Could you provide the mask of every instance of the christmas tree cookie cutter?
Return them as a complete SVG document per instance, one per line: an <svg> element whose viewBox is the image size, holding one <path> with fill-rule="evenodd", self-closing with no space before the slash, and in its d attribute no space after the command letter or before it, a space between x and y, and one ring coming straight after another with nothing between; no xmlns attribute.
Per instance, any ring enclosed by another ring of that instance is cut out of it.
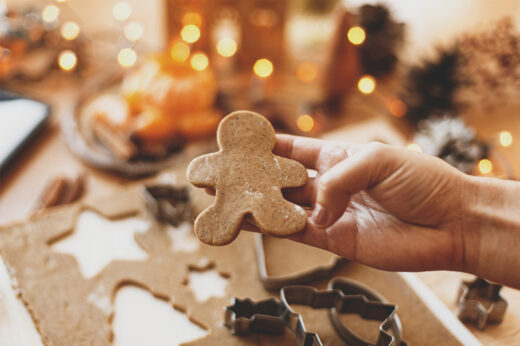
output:
<svg viewBox="0 0 520 346"><path fill-rule="evenodd" d="M265 289L270 290L277 290L289 285L298 285L307 283L314 280L330 277L338 266L343 263L347 262L347 260L339 256L333 257L329 263L313 267L293 274L277 276L270 276L267 269L265 251L263 239L264 239L264 235L259 233L254 236L255 247L257 259L257 263L260 279Z"/></svg>
<svg viewBox="0 0 520 346"><path fill-rule="evenodd" d="M508 305L507 301L500 295L501 285L495 284L481 278L477 278L472 281L463 281L460 283L457 297L457 316L462 320L472 322L481 330L485 327L487 323L501 323Z"/></svg>
<svg viewBox="0 0 520 346"><path fill-rule="evenodd" d="M333 278L329 284L329 290L319 291L310 286L291 286L283 287L280 292L280 301L272 298L256 302L249 299L234 299L233 304L227 307L225 313L225 325L232 330L233 335L245 335L253 333L262 333L278 335L282 334L287 328L295 334L299 346L323 346L318 334L307 331L301 315L294 312L290 306L292 304L303 305L318 309L329 308L329 316L339 336L349 345L360 346L372 345L348 329L340 320L339 314L357 314L365 319L381 321L378 339L375 345L380 346L386 345L405 346L406 342L402 340L402 329L400 321L396 313L397 306L385 302L379 294L364 286L354 281L343 278Z"/></svg>

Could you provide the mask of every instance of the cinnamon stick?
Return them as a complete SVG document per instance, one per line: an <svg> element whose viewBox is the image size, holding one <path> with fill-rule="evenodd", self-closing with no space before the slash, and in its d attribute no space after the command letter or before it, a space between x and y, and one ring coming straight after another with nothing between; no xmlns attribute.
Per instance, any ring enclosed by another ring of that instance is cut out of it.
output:
<svg viewBox="0 0 520 346"><path fill-rule="evenodd" d="M93 128L94 133L99 141L105 145L114 155L126 161L137 155L138 151L136 146L128 137L112 124L103 117L99 117L94 121Z"/></svg>
<svg viewBox="0 0 520 346"><path fill-rule="evenodd" d="M50 181L41 194L35 209L38 210L44 209L48 207L55 206L61 203L63 195L68 187L69 183L67 179L63 177L59 176Z"/></svg>

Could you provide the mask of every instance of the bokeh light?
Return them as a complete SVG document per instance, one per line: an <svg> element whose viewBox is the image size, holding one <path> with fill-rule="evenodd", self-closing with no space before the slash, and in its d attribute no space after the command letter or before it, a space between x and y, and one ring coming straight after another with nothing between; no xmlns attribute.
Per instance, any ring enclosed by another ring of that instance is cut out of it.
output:
<svg viewBox="0 0 520 346"><path fill-rule="evenodd" d="M78 37L78 36L80 32L80 28L78 24L74 22L70 21L68 21L63 24L60 31L63 38L67 40L73 40Z"/></svg>
<svg viewBox="0 0 520 346"><path fill-rule="evenodd" d="M223 39L219 40L216 47L218 54L224 57L230 57L234 55L236 53L237 49L237 45L236 41L231 38L221 38Z"/></svg>
<svg viewBox="0 0 520 346"><path fill-rule="evenodd" d="M207 56L203 53L198 52L200 53L197 53L193 54L190 60L190 64L193 69L197 71L201 71L205 70L208 66L209 64L209 60Z"/></svg>
<svg viewBox="0 0 520 346"><path fill-rule="evenodd" d="M126 21L131 15L133 10L131 6L131 5L126 2L122 1L118 2L114 5L112 13L113 13L113 17L118 21Z"/></svg>
<svg viewBox="0 0 520 346"><path fill-rule="evenodd" d="M504 147L508 147L512 145L513 141L513 137L511 133L508 131L501 131L499 135L499 141L500 145Z"/></svg>
<svg viewBox="0 0 520 346"><path fill-rule="evenodd" d="M59 15L60 11L58 7L54 5L47 5L42 11L42 20L48 23L51 23L57 20Z"/></svg>
<svg viewBox="0 0 520 346"><path fill-rule="evenodd" d="M117 56L118 63L123 67L127 68L132 66L136 63L137 59L137 53L131 48L124 48L119 51L119 52Z"/></svg>
<svg viewBox="0 0 520 346"><path fill-rule="evenodd" d="M391 99L387 102L387 106L389 111L393 116L397 117L401 117L405 116L407 111L407 107L405 103L402 100L398 99Z"/></svg>
<svg viewBox="0 0 520 346"><path fill-rule="evenodd" d="M407 145L407 149L413 151L418 152L422 152L422 149L420 145L416 143L411 143Z"/></svg>
<svg viewBox="0 0 520 346"><path fill-rule="evenodd" d="M316 65L312 63L308 62L303 62L298 65L298 66L296 70L296 75L297 77L300 81L308 83L313 81L316 79L318 72Z"/></svg>
<svg viewBox="0 0 520 346"><path fill-rule="evenodd" d="M269 59L261 58L263 59L258 59L255 63L253 67L254 74L262 78L266 78L270 76L272 73L274 68L272 63Z"/></svg>
<svg viewBox="0 0 520 346"><path fill-rule="evenodd" d="M373 92L374 91L376 87L376 82L375 80L372 76L366 75L360 78L358 82L358 88L361 92L365 94L369 94Z"/></svg>
<svg viewBox="0 0 520 346"><path fill-rule="evenodd" d="M144 30L141 24L137 22L131 22L126 25L125 24L124 31L125 37L130 41L137 41L143 36Z"/></svg>
<svg viewBox="0 0 520 346"><path fill-rule="evenodd" d="M61 69L65 71L73 71L77 64L77 57L75 53L73 51L69 50L63 50L58 56L58 64Z"/></svg>
<svg viewBox="0 0 520 346"><path fill-rule="evenodd" d="M349 29L347 33L347 37L350 43L355 44L353 45L358 45L362 44L365 40L366 38L366 34L364 29L358 26L354 26Z"/></svg>
<svg viewBox="0 0 520 346"><path fill-rule="evenodd" d="M306 114L298 116L296 124L298 128L303 132L307 132L311 131L314 127L314 120L310 115Z"/></svg>
<svg viewBox="0 0 520 346"><path fill-rule="evenodd" d="M487 174L491 173L493 169L493 165L491 161L487 159L483 159L479 161L478 166L479 171L483 174Z"/></svg>
<svg viewBox="0 0 520 346"><path fill-rule="evenodd" d="M179 62L186 62L190 55L190 49L188 45L182 42L176 42L171 45L170 50L170 56L174 61Z"/></svg>
<svg viewBox="0 0 520 346"><path fill-rule="evenodd" d="M191 25L189 24L194 25L198 27L200 27L202 23L202 19L200 15L197 13L193 12L189 12L185 14L182 19L182 23L184 26Z"/></svg>
<svg viewBox="0 0 520 346"><path fill-rule="evenodd" d="M64 3L68 0L56 0L57 3Z"/></svg>
<svg viewBox="0 0 520 346"><path fill-rule="evenodd" d="M197 41L200 37L200 30L196 25L190 24L185 26L184 26L181 31L181 37L185 42L189 43L193 43Z"/></svg>

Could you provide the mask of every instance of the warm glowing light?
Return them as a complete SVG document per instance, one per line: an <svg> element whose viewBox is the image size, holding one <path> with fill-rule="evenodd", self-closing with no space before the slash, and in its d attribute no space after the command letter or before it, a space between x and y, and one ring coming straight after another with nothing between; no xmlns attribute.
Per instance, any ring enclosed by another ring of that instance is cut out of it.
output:
<svg viewBox="0 0 520 346"><path fill-rule="evenodd" d="M358 26L354 26L349 29L347 35L349 42L355 45L359 45L363 43L364 42L366 38L366 34L363 28L362 28Z"/></svg>
<svg viewBox="0 0 520 346"><path fill-rule="evenodd" d="M491 173L493 169L493 165L491 161L487 159L483 159L479 161L478 166L479 171L483 174L487 174Z"/></svg>
<svg viewBox="0 0 520 346"><path fill-rule="evenodd" d="M206 69L208 67L209 63L208 57L205 54L201 53L194 53L190 60L190 64L193 69L197 71L202 71Z"/></svg>
<svg viewBox="0 0 520 346"><path fill-rule="evenodd" d="M234 55L236 53L237 49L237 45L236 41L230 38L222 38L217 44L217 51L221 56L226 57L230 57Z"/></svg>
<svg viewBox="0 0 520 346"><path fill-rule="evenodd" d="M296 72L296 75L299 80L303 82L311 82L316 79L318 71L316 65L312 63L308 62L303 62L298 65Z"/></svg>
<svg viewBox="0 0 520 346"><path fill-rule="evenodd" d="M63 24L61 28L61 34L64 39L69 40L74 40L79 35L80 29L79 25L77 23L70 21L68 21Z"/></svg>
<svg viewBox="0 0 520 346"><path fill-rule="evenodd" d="M113 17L118 21L126 21L131 15L133 10L131 6L131 5L126 2L122 1L118 2L114 5L112 13L113 13Z"/></svg>
<svg viewBox="0 0 520 346"><path fill-rule="evenodd" d="M416 143L409 143L411 144L407 145L407 149L411 150L412 151L418 152L422 152L422 150L421 146Z"/></svg>
<svg viewBox="0 0 520 346"><path fill-rule="evenodd" d="M305 114L298 117L296 122L297 126L301 131L308 132L312 130L314 126L314 119L309 115Z"/></svg>
<svg viewBox="0 0 520 346"><path fill-rule="evenodd" d="M358 88L361 92L365 94L369 94L373 92L374 91L376 86L376 82L374 78L372 76L366 75L362 77L361 77L358 82Z"/></svg>
<svg viewBox="0 0 520 346"><path fill-rule="evenodd" d="M42 18L45 22L50 23L56 21L58 18L60 11L58 7L54 5L48 5L43 9L42 14Z"/></svg>
<svg viewBox="0 0 520 346"><path fill-rule="evenodd" d="M119 52L117 56L118 63L123 67L127 68L132 66L136 63L137 59L137 54L133 49L129 48L124 48L119 51Z"/></svg>
<svg viewBox="0 0 520 346"><path fill-rule="evenodd" d="M504 147L508 147L512 145L513 142L513 138L512 134L508 131L501 131L499 135L499 139L500 145Z"/></svg>
<svg viewBox="0 0 520 346"><path fill-rule="evenodd" d="M182 24L185 26L192 24L198 27L200 27L202 23L202 19L200 15L197 13L191 12L189 12L185 14L182 19Z"/></svg>
<svg viewBox="0 0 520 346"><path fill-rule="evenodd" d="M188 45L182 42L175 42L177 43L173 43L170 49L170 56L174 61L181 62L186 62L189 57L190 53L190 49Z"/></svg>
<svg viewBox="0 0 520 346"><path fill-rule="evenodd" d="M64 3L68 0L56 0L57 3Z"/></svg>
<svg viewBox="0 0 520 346"><path fill-rule="evenodd" d="M196 42L200 37L200 30L196 25L190 24L185 26L184 26L181 31L181 37L185 42L192 43Z"/></svg>
<svg viewBox="0 0 520 346"><path fill-rule="evenodd" d="M407 108L406 104L402 101L398 99L392 99L387 102L387 106L391 114L396 117L403 117L405 114L406 116Z"/></svg>
<svg viewBox="0 0 520 346"><path fill-rule="evenodd" d="M268 59L262 58L263 59L258 59L255 63L253 67L253 70L256 75L263 78L267 78L268 77L272 74L273 70L273 64Z"/></svg>
<svg viewBox="0 0 520 346"><path fill-rule="evenodd" d="M58 64L60 68L66 71L71 71L76 67L77 63L77 57L75 53L73 51L69 50L65 50L61 52L60 53L58 57Z"/></svg>
<svg viewBox="0 0 520 346"><path fill-rule="evenodd" d="M143 28L141 24L137 22L129 22L124 28L124 33L126 38L130 41L137 41L142 37L144 32Z"/></svg>

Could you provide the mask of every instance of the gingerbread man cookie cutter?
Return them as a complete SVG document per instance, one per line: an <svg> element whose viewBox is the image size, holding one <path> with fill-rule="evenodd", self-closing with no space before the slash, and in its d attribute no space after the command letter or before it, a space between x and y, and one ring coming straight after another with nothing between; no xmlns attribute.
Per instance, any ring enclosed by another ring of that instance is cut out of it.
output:
<svg viewBox="0 0 520 346"><path fill-rule="evenodd" d="M296 313L291 309L290 304L306 305L315 309L328 308L331 321L337 333L347 344L357 346L367 346L372 344L356 335L341 322L339 315L345 313L355 313L366 319L381 321L378 339L375 345L380 346L406 346L406 342L402 338L402 329L400 321L396 313L397 307L388 303L376 292L354 281L343 278L333 278L329 284L329 289L325 291L319 291L310 286L288 286L281 289L279 301L273 298L255 302L249 299L234 299L233 304L226 308L224 324L236 335L245 335L253 333L262 333L278 335L283 334L286 327L295 334L299 346L323 346L318 334L307 331L301 315Z"/></svg>
<svg viewBox="0 0 520 346"><path fill-rule="evenodd" d="M187 178L194 186L215 189L216 195L214 203L200 214L195 221L194 230L199 239L205 243L213 245L224 245L234 240L238 234L243 221L247 217L264 233L276 236L286 236L299 232L305 227L307 218L304 209L283 199L281 189L303 186L307 180L307 172L304 166L293 160L277 156L272 153L275 143L275 132L269 121L258 113L247 111L236 111L225 117L218 126L217 138L220 151L195 158L190 164L187 170Z"/></svg>

